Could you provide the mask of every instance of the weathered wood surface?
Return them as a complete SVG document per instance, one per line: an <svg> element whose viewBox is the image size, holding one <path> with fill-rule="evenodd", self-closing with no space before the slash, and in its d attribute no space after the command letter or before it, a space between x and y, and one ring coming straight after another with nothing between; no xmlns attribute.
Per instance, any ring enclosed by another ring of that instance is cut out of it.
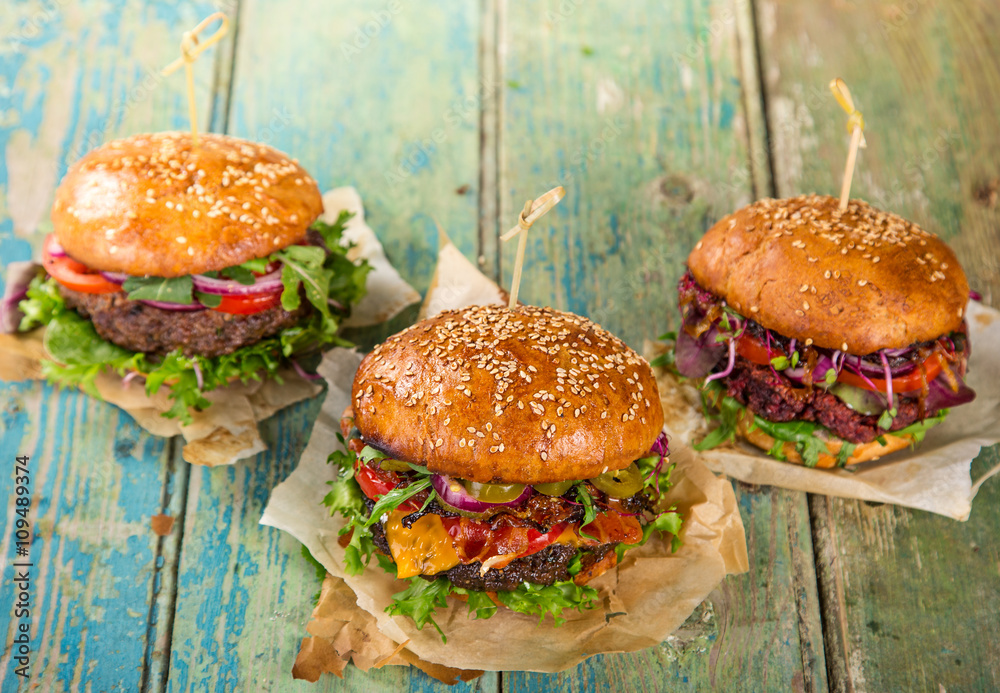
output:
<svg viewBox="0 0 1000 693"><path fill-rule="evenodd" d="M792 3L767 0L756 7L777 192L784 196L813 190L837 193L847 145L844 116L825 86L834 75L845 78L866 121L869 147L860 153L852 194L904 215L948 239L985 303L995 305L1000 287L1000 211L996 197L1000 163L1000 46L996 5L971 2ZM831 688L840 691L992 691L1000 689L1000 572L1000 551L995 540L1000 521L1000 486L994 479L982 486L967 524L897 507L817 497L812 501ZM983 452L972 466L974 479L998 462L997 447Z"/></svg>
<svg viewBox="0 0 1000 693"><path fill-rule="evenodd" d="M568 198L532 231L522 298L588 314L636 346L677 324L673 288L691 244L717 217L761 194L836 189L846 144L842 115L825 92L831 64L848 80L870 125L869 149L862 153L854 192L907 215L949 238L988 303L999 287L996 191L998 48L981 4L853 5L695 0L675 3L550 0L528 6L503 0L424 4L312 0L291 8L274 0L227 0L234 36L197 67L203 126L271 143L299 158L324 187L354 184L395 266L421 291L428 285L437 247L436 222L488 274L509 281L511 250L497 244L525 200L563 183ZM172 443L149 437L114 407L34 383L0 388L3 459L32 454L35 583L32 683L42 690L445 690L417 670L391 668L308 684L290 680L290 671L318 585L295 540L257 523L271 488L293 471L319 402L304 402L270 419L262 429L272 450L231 469L188 468ZM938 690L992 690L1000 685L996 528L1000 487L984 485L967 525L901 509L736 485L752 560L749 574L726 580L667 643L636 654L599 656L563 674L491 673L460 690ZM0 18L4 38L0 248L4 263L29 257L48 228L47 211L57 179L80 151L115 134L186 126L183 78L160 79L154 71L172 57L181 34L213 7L149 1L84 7L20 5ZM9 661L12 590L0 589L0 690L18 689ZM0 537L4 581L10 577L13 477L0 478L5 507ZM350 335L367 346L414 319L412 309L386 326ZM155 537L148 518L161 511L178 519L169 537ZM997 462L995 449L977 459L975 471Z"/></svg>
<svg viewBox="0 0 1000 693"><path fill-rule="evenodd" d="M741 41L750 41L747 8L725 2L568 3L556 1L535 4L507 3L501 15L501 71L505 86L500 115L500 218L510 225L526 199L561 183L568 196L532 230L521 292L523 299L589 315L637 348L677 324L676 287L689 249L716 218L753 198L753 180L749 172L749 127L761 124L759 93L743 94ZM504 686L513 690L574 690L582 684L600 690L761 690L763 682L776 689L825 690L825 670L807 510L802 495L780 490L743 487L739 492L751 555L750 573L726 580L676 638L657 648L633 654L596 657L561 675L505 674ZM502 262L504 282L509 282L512 261Z"/></svg>
<svg viewBox="0 0 1000 693"><path fill-rule="evenodd" d="M166 596L180 535L160 539L151 531L150 516L161 513L177 516L182 508L177 490L186 484L187 468L171 456L172 442L146 434L121 410L71 391L60 393L39 383L4 385L0 389L0 450L7 465L0 479L3 514L0 523L0 564L3 568L0 592L0 690L28 690L138 690L157 675L149 662L175 606ZM30 258L49 228L48 211L56 184L70 164L91 147L117 134L184 127L187 119L183 79L163 79L157 72L178 53L181 33L213 10L210 3L147 2L131 5L121 2L75 5L27 3L5 4L0 20L2 63L0 146L5 161L0 170L0 253L4 263ZM10 646L18 620L14 619L13 569L15 501L13 461L17 454L30 455L32 501L31 678L25 684L15 675ZM207 60L195 68L198 99L208 104L214 66ZM201 114L202 127L208 126L212 113L206 107Z"/></svg>

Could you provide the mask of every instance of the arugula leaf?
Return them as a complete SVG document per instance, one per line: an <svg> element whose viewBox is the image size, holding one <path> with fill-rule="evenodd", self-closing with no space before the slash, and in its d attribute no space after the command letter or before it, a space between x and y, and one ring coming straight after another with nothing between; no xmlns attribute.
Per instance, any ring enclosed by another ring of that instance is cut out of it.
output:
<svg viewBox="0 0 1000 693"><path fill-rule="evenodd" d="M129 277L122 286L130 300L148 300L188 305L193 304L193 281L190 275L172 278L152 277Z"/></svg>
<svg viewBox="0 0 1000 693"><path fill-rule="evenodd" d="M261 274L265 273L270 263L269 258L255 258L244 262L240 265L234 267L226 268L225 272L235 269L237 269L237 274L241 269L253 273L255 272ZM235 275L232 278L239 280Z"/></svg>
<svg viewBox="0 0 1000 693"><path fill-rule="evenodd" d="M587 482L578 482L574 487L578 501L584 506L585 515L580 524L580 535L585 538L597 541L597 538L584 532L582 528L591 522L596 518L597 513L593 498L587 489Z"/></svg>
<svg viewBox="0 0 1000 693"><path fill-rule="evenodd" d="M661 466L660 455L653 455L634 461L645 481L644 488L652 491L657 497L661 497L667 493L672 485L670 477L675 465L669 464L667 459Z"/></svg>
<svg viewBox="0 0 1000 693"><path fill-rule="evenodd" d="M839 468L845 466L847 461L853 453L857 446L856 444L845 441L844 440L837 454L836 463Z"/></svg>
<svg viewBox="0 0 1000 693"><path fill-rule="evenodd" d="M252 270L242 265L238 265L223 269L220 274L243 285L252 285L256 282L256 278ZM267 264L266 259L263 263L265 269Z"/></svg>
<svg viewBox="0 0 1000 693"><path fill-rule="evenodd" d="M716 447L724 442L734 440L738 423L738 417L743 408L735 399L723 395L722 387L713 382L701 392L703 409L707 418L719 421L719 425L700 441L692 446L696 451L702 451Z"/></svg>
<svg viewBox="0 0 1000 693"><path fill-rule="evenodd" d="M294 311L301 305L300 288L304 286L307 299L325 315L329 315L329 305L327 301L331 272L324 267L325 251L317 246L290 246L273 254L272 257L282 262L282 281L284 288L281 297L282 306L288 311Z"/></svg>
<svg viewBox="0 0 1000 693"><path fill-rule="evenodd" d="M915 444L923 440L930 428L942 423L949 412L949 409L942 409L935 416L926 418L922 421L918 421L893 433L895 435L908 435L912 436Z"/></svg>
<svg viewBox="0 0 1000 693"><path fill-rule="evenodd" d="M222 304L222 295L195 291L195 298L203 305L208 308L215 308Z"/></svg>
<svg viewBox="0 0 1000 693"><path fill-rule="evenodd" d="M358 457L361 461L366 463L374 459L386 459L388 455L366 444L363 449L358 453Z"/></svg>
<svg viewBox="0 0 1000 693"><path fill-rule="evenodd" d="M363 525L366 529L379 521L382 516L395 510L404 502L410 498L427 489L431 488L431 481L429 477L415 481L404 487L398 486L381 497L372 509L370 516L364 521Z"/></svg>

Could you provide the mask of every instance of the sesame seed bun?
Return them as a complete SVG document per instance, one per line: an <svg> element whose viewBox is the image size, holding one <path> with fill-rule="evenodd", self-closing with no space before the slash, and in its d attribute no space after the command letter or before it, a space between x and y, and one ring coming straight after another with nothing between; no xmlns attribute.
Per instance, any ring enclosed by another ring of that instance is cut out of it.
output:
<svg viewBox="0 0 1000 693"><path fill-rule="evenodd" d="M960 329L969 291L967 279L953 252L940 239L899 216L879 210L860 200L851 200L845 213L839 212L836 197L809 195L783 200L763 199L724 218L711 228L688 257L689 270L699 284L719 296L741 314L778 333L823 347L863 355L885 348L901 348Z"/></svg>
<svg viewBox="0 0 1000 693"><path fill-rule="evenodd" d="M360 364L351 395L356 425L364 440L396 458L427 466L428 470L478 482L534 484L595 477L606 471L624 468L648 451L662 429L663 414L653 373L647 362L613 335L585 318L548 308L521 306L513 310L494 305L447 311L409 327L375 348Z"/></svg>
<svg viewBox="0 0 1000 693"><path fill-rule="evenodd" d="M272 147L222 135L201 134L198 149L192 149L191 134L184 131L137 135L107 143L87 154L72 166L58 188L51 216L55 233L68 255L94 269L146 276L173 277L218 270L266 255L304 239L309 226L322 212L321 196L315 182L297 163Z"/></svg>
<svg viewBox="0 0 1000 693"><path fill-rule="evenodd" d="M886 433L882 435L884 445L877 440L857 445L844 464L848 466L876 459L912 445L914 441L909 435L897 435ZM737 433L744 439L764 451L772 451L777 441L759 428L750 429L747 421L751 420L744 409L737 422ZM828 454L820 454L816 467L825 469L837 467L837 456L844 442L837 437L826 441ZM796 464L803 464L802 457L796 449L795 444L790 442L783 442L781 450L787 461Z"/></svg>

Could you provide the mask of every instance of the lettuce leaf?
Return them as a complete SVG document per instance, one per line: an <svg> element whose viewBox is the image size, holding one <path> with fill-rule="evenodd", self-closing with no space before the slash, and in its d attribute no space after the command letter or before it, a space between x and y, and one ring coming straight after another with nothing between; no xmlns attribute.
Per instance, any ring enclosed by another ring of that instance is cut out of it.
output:
<svg viewBox="0 0 1000 693"><path fill-rule="evenodd" d="M186 356L178 349L162 356L129 351L104 340L94 330L92 323L67 307L54 280L38 276L30 283L26 298L18 304L24 316L18 328L23 331L47 324L45 346L51 361L43 362L43 373L51 382L79 387L93 396L99 396L93 383L100 372L111 371L122 375L135 371L146 378L146 392L152 395L165 385L173 406L163 415L190 424L192 410L200 410L210 405L204 394L237 379L244 383L266 377L277 379L284 358L333 346L351 346L337 336L340 320L349 313L349 307L364 295L366 277L371 268L366 261L356 264L347 258L348 247L340 242L349 213L343 212L334 224L317 222L311 227L321 235L329 253L316 246L291 246L305 251L283 249L266 258L248 262L238 267L258 271L274 260L295 263L282 298L292 285L297 299L299 286L314 309L307 318L277 334L228 354L216 357ZM137 284L134 291L153 291L158 296L163 286L150 278ZM240 269L226 268L221 274L237 278L246 276Z"/></svg>
<svg viewBox="0 0 1000 693"><path fill-rule="evenodd" d="M821 454L828 453L826 439L838 439L829 430L817 423L803 421L773 422L755 415L733 398L724 394L724 387L716 382L710 382L702 392L703 407L706 418L717 420L720 424L693 447L700 451L710 449L734 438L740 416L752 416L751 430L758 428L776 440L776 444L767 454L785 462L780 442L792 442L807 467L815 467ZM913 437L914 444L922 440L928 429L942 422L949 411L944 408L938 414L891 433L898 436L909 435ZM844 440L837 456L837 466L843 466L857 446ZM879 437L879 441L884 445L884 438Z"/></svg>

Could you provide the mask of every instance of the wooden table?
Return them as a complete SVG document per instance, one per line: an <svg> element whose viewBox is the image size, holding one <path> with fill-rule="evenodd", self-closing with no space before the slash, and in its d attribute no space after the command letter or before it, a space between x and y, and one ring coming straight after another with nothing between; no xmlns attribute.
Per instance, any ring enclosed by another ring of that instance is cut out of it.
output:
<svg viewBox="0 0 1000 693"><path fill-rule="evenodd" d="M536 227L529 243L522 299L590 315L635 346L678 324L674 287L690 247L715 219L759 196L837 191L846 151L845 118L825 88L834 75L845 78L866 118L868 147L860 156L853 193L915 220L950 241L984 302L995 306L1000 285L1000 13L995 3L972 2L548 0L311 1L221 0L234 25L228 39L195 66L202 128L268 142L298 157L324 187L355 184L392 261L419 291L428 287L437 248L436 222L490 275L509 282L512 252L502 253L497 240L526 200L561 182L568 198ZM262 425L271 450L228 469L192 468L181 460L177 441L152 437L116 408L80 394L30 382L0 386L3 461L0 608L2 690L199 691L445 690L418 671L393 667L305 685L289 675L319 583L294 539L257 523L272 488L293 470L319 405L315 400L292 407ZM644 652L595 658L562 674L489 673L468 687L479 690L984 691L1000 689L1000 484L994 478L981 489L967 524L901 508L736 484L752 564L748 574L727 579L669 641ZM1 251L4 263L38 254L55 185L69 164L90 147L119 134L187 127L183 77L157 73L176 54L181 33L216 8L211 3L156 0L77 3L5 3L0 19ZM13 670L14 457L31 455L31 684L20 684ZM382 328L348 335L367 347L415 319L413 308ZM162 538L151 532L150 517L160 512L177 518L172 533ZM973 462L974 474L998 463L995 447Z"/></svg>

